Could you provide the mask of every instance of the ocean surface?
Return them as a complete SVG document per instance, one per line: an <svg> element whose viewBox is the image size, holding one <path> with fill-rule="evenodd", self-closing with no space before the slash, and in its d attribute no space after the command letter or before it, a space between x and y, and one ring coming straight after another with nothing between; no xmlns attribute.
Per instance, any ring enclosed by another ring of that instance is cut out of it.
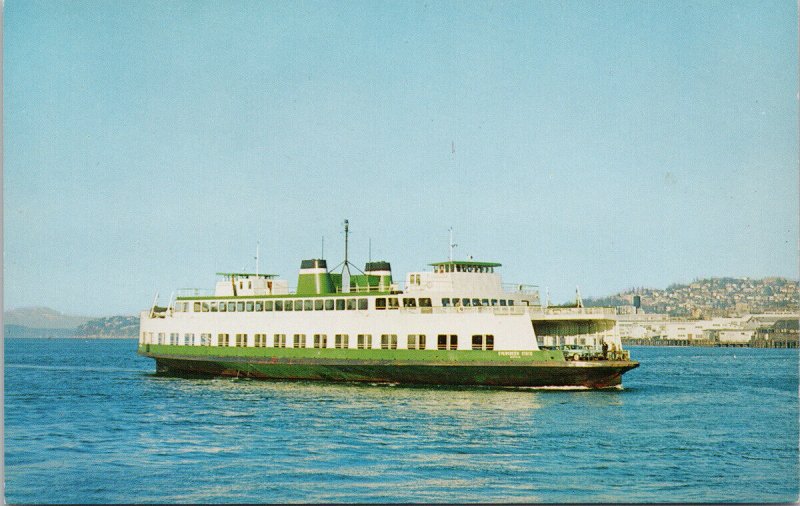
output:
<svg viewBox="0 0 800 506"><path fill-rule="evenodd" d="M5 340L5 495L8 503L411 502L795 502L798 498L798 350L698 348L630 348L641 367L625 375L623 391L550 391L523 389L449 388L218 379L179 379L154 376L154 361L136 355L136 340Z"/></svg>

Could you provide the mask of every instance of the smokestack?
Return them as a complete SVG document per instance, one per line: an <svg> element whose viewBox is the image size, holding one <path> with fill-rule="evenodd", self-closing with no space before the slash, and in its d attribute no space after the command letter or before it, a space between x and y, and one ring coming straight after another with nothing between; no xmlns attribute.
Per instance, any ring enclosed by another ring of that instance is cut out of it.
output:
<svg viewBox="0 0 800 506"><path fill-rule="evenodd" d="M297 291L297 295L318 295L334 293L333 283L330 275L327 270L327 264L325 259L311 259L301 261L301 267L298 278Z"/></svg>

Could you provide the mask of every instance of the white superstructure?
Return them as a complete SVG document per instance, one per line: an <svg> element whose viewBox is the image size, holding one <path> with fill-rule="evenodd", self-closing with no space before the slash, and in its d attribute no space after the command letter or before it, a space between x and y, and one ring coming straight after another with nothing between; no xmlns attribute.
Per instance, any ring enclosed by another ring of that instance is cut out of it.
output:
<svg viewBox="0 0 800 506"><path fill-rule="evenodd" d="M611 350L620 349L613 314L596 308L542 308L536 287L524 285L504 286L495 262L449 261L432 264L433 270L408 273L402 292L392 283L388 262L368 263L367 274L353 277L348 291L342 289L341 279L326 270L324 260L303 261L297 293L289 293L288 282L267 274L221 273L225 278L217 283L213 295L188 295L179 297L166 308L154 308L142 314L140 340L142 344L164 344L198 346L213 346L380 349L481 350L536 351L540 345L555 348L572 345L600 351L604 344ZM553 335L535 336L535 325Z"/></svg>

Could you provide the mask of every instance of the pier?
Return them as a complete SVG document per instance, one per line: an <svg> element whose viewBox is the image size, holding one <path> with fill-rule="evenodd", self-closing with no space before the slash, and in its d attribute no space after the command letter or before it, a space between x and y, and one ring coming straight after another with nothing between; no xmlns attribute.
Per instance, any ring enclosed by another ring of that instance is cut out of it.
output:
<svg viewBox="0 0 800 506"><path fill-rule="evenodd" d="M620 337L623 345L664 346L783 348L798 349L798 340L799 314L775 314L749 315L736 318L715 318L708 320L692 320L665 318L661 315L639 314L632 318L628 315L620 315L619 320Z"/></svg>

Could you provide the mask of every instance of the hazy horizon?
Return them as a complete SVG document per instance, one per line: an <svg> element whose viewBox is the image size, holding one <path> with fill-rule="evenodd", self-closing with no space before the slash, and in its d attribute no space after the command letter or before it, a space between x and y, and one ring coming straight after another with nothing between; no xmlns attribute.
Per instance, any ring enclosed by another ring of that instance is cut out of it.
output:
<svg viewBox="0 0 800 506"><path fill-rule="evenodd" d="M483 3L249 2L9 1L4 4L4 309L41 306L76 315L133 314L149 306L158 290L162 305L173 290L186 287L213 288L216 271L254 270L256 243L260 243L260 271L277 273L294 285L301 259L319 257L323 235L329 267L343 258L342 220L351 220L351 260L362 269L369 256L390 262L396 280L448 256L448 227L455 231L455 257L500 262L504 281L549 287L553 303L571 300L578 284L584 297L604 297L638 285L658 288L706 277L797 278L799 234L797 4L788 2L489 2Z"/></svg>
<svg viewBox="0 0 800 506"><path fill-rule="evenodd" d="M5 313L17 311L36 309L44 309L53 310L64 316L76 317L101 318L115 316L138 316L138 310L134 313L79 314L65 312L53 307L43 306L19 306L3 308ZM581 295L584 300L608 298L624 293L639 289L646 289L665 290L669 287L633 286L612 293L596 295ZM563 300L551 300L552 304L556 305L575 302L575 293L573 292L571 296ZM702 279L712 279L710 278L696 278L689 281L670 284L688 285L695 281ZM744 279L747 277L729 276L719 276L718 278L725 278ZM541 291L542 303L545 303L546 293L542 286ZM767 279L775 276L766 276L761 278L748 278L751 279ZM789 278L778 276L778 278L792 280ZM149 307L144 307L140 310L147 310Z"/></svg>

